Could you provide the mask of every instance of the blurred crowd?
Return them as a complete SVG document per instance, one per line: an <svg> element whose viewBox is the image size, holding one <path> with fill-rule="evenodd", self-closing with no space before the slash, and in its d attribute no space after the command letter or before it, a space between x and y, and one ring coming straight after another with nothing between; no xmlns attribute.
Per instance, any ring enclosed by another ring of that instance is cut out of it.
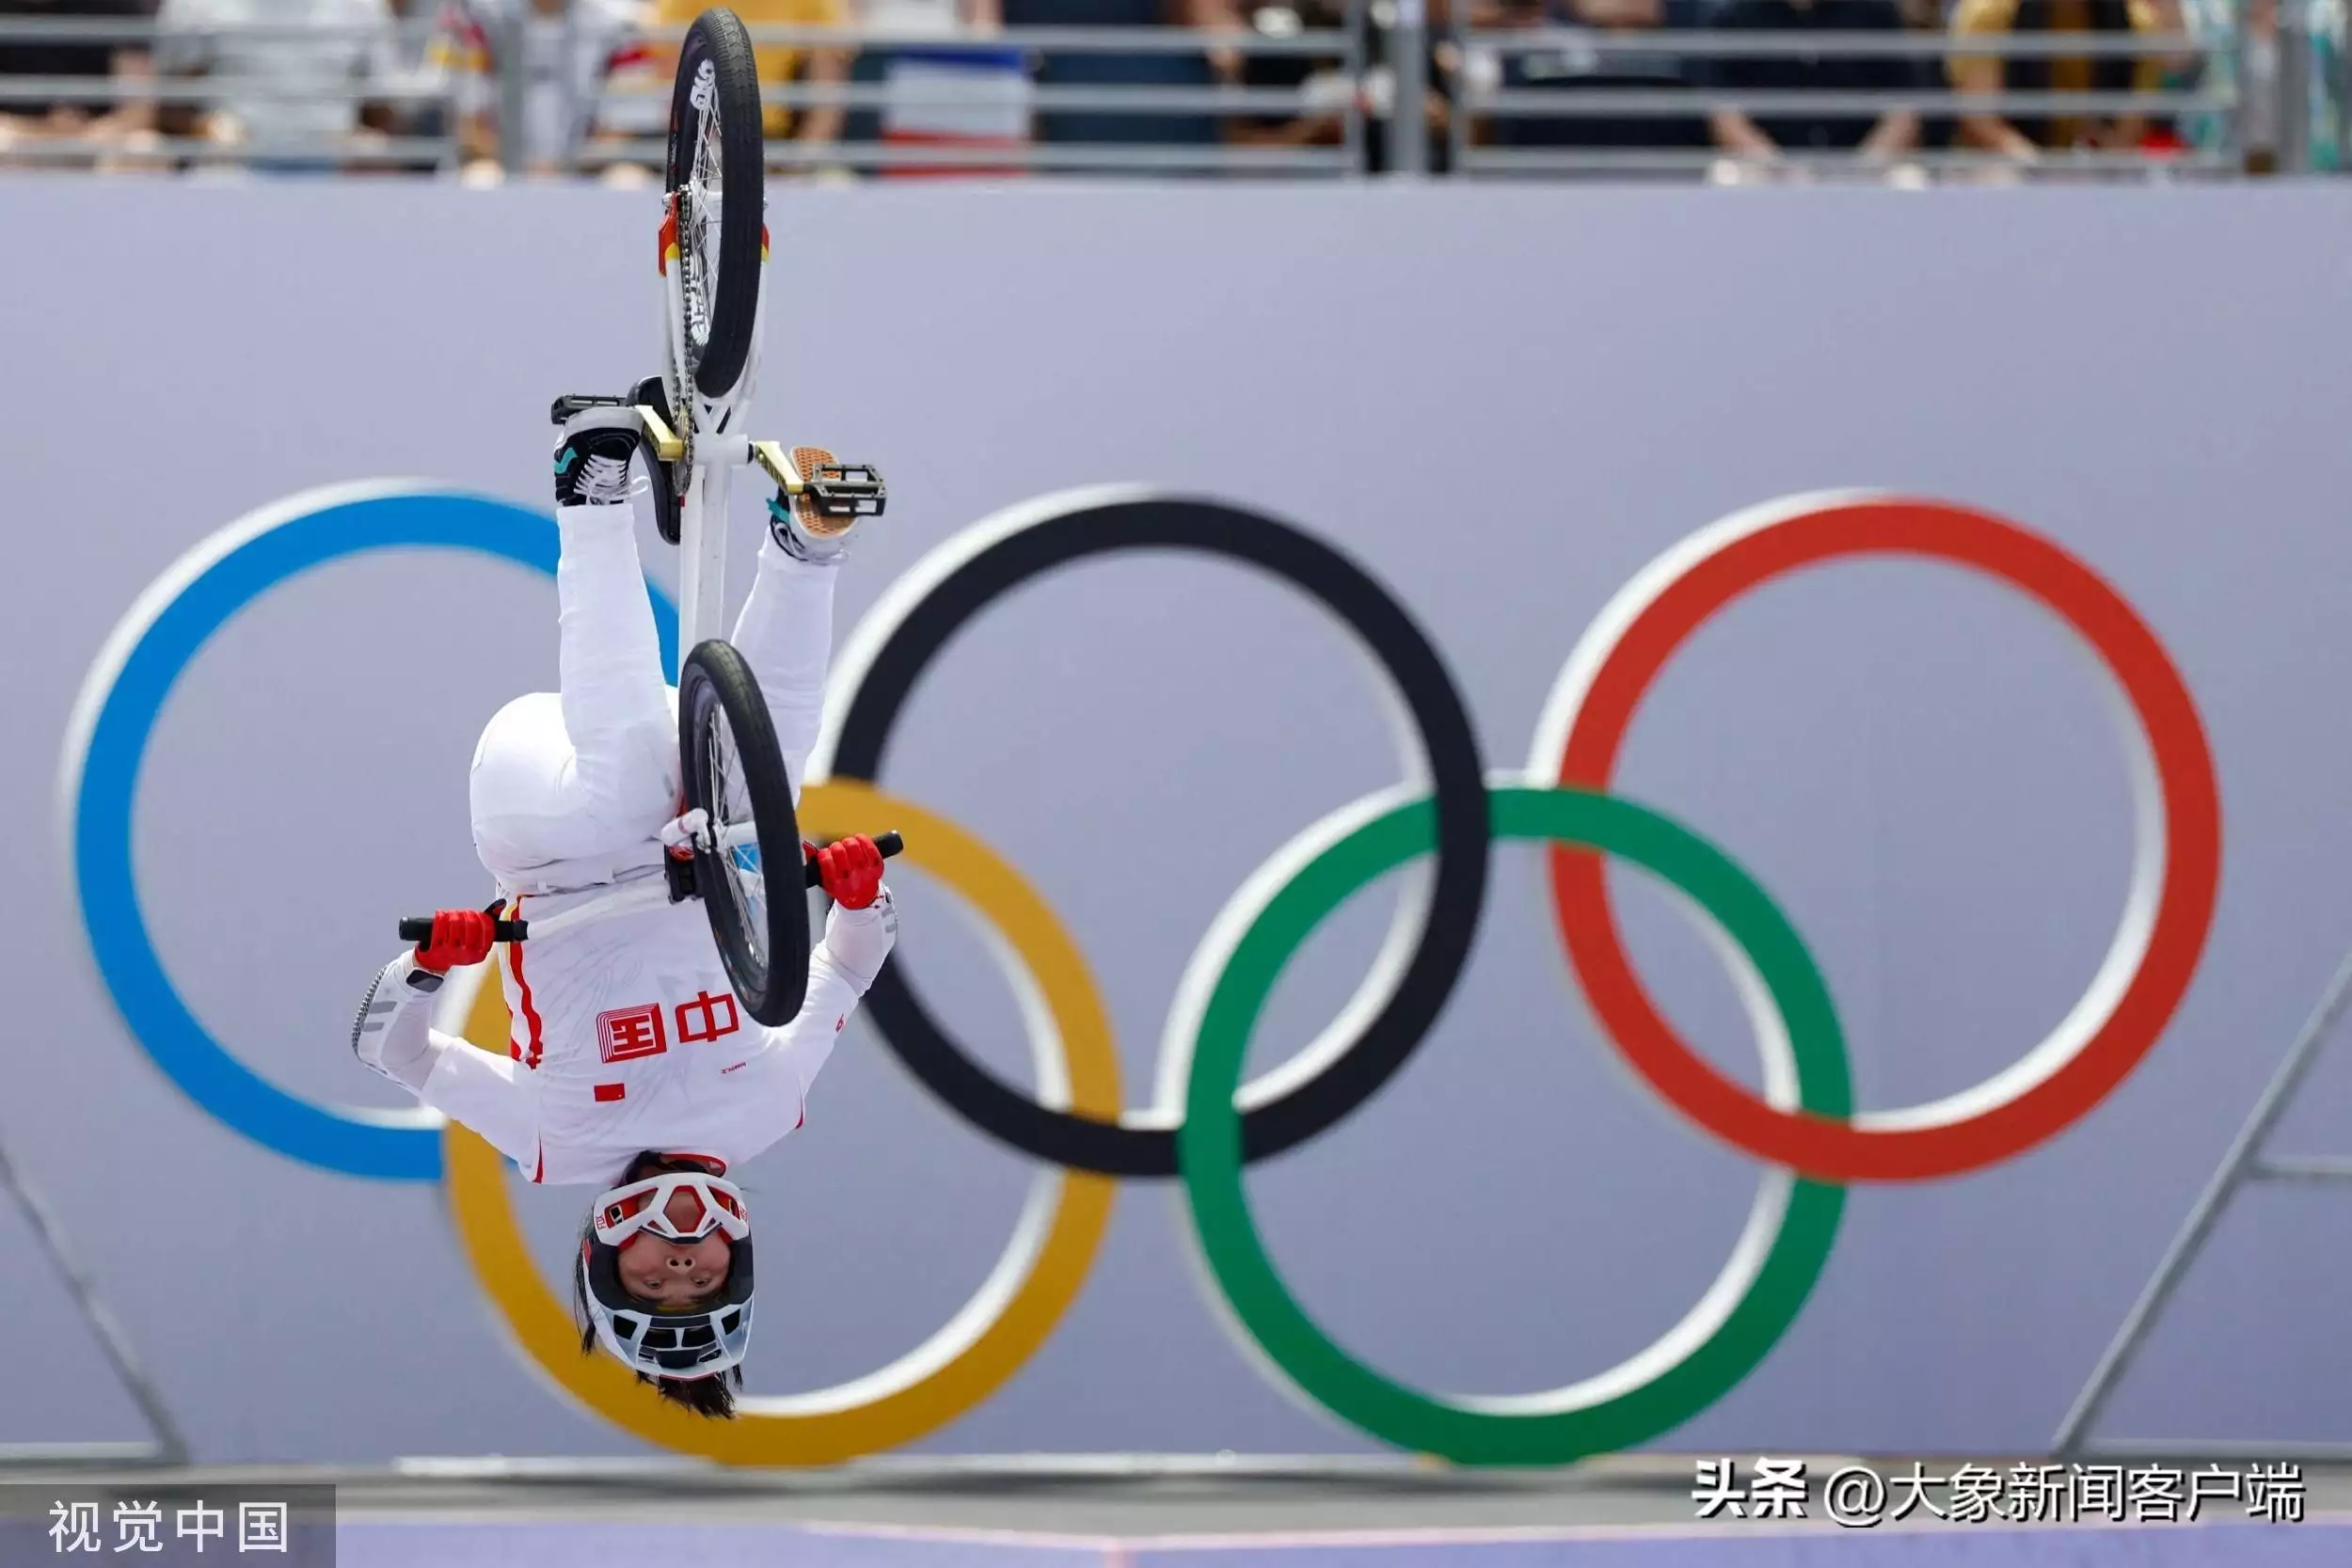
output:
<svg viewBox="0 0 2352 1568"><path fill-rule="evenodd" d="M2281 87L2277 0L1424 0L1428 45L1420 73L1422 166L1443 173L1466 148L1676 155L1657 162L1737 182L1853 175L1903 181L1933 155L1963 152L2018 170L2079 151L2154 160L2221 148L2259 171L2268 152L2240 128L2273 124ZM76 163L129 171L234 166L262 172L451 171L476 181L564 173L636 182L658 163L679 30L710 0L0 0L0 166ZM858 45L762 43L761 78L775 90L766 129L784 166L843 174L872 146L1011 147L1037 142L1337 150L1375 172L1395 163L1397 0L731 0L752 25L854 29ZM1858 55L1786 46L1806 33L1931 35L1981 40L2053 36L2156 40L2146 53ZM2338 0L2314 0L2309 47L2296 55L2314 166L2336 166ZM1197 27L1200 51L1061 52L1012 46L1005 28ZM1999 94L2165 94L2098 113L2016 112ZM1039 103L1035 87L1165 89L1166 112L1110 109L1082 96ZM2233 84L2247 112L2169 112L2181 94ZM1772 50L1680 46L1678 34L1781 35ZM1641 91L1639 113L1552 96L1602 88ZM1317 37L1346 41L1323 54L1251 46ZM1930 100L1864 113L1855 94ZM1219 112L1211 93L1252 87L1242 111ZM70 19L119 24L100 37L65 31ZM1768 93L1752 111L1722 101Z"/></svg>
<svg viewBox="0 0 2352 1568"><path fill-rule="evenodd" d="M1847 178L1915 181L1927 156L1978 164L1980 177L2019 174L2085 153L2129 165L2233 148L2259 173L2275 158L2280 61L2277 0L1427 0L1437 16L1467 4L1473 31L1528 29L1541 43L1481 56L1437 38L1427 66L1428 165L1439 167L1456 145L1707 153L1709 178L1735 182ZM2334 167L2338 7L2311 8L2307 143L2315 166ZM1709 95L1685 112L1546 117L1529 94L1645 89L1652 99ZM1466 86L1506 89L1519 111L1472 119L1467 139L1444 101ZM1921 46L1908 53L1857 54L1797 41L1820 34L1905 36ZM2108 105L2068 113L2000 102L2007 95L2106 95ZM2174 110L2180 99L2231 90L2247 102L2246 114ZM1677 48L1677 34L1731 35L1705 50ZM1926 102L1861 113L1853 101L1880 96ZM2117 47L2073 55L2061 41L2080 35ZM1339 0L1283 0L1308 14ZM1950 39L1986 47L1975 53L1947 52ZM2144 53L2121 46L2136 37L2152 40ZM1754 97L1755 108L1724 104L1722 99ZM1295 123L1263 134L1309 135ZM2004 40L2019 40L2020 54L1998 53ZM1742 52L1747 35L1759 39L1757 53Z"/></svg>
<svg viewBox="0 0 2352 1568"><path fill-rule="evenodd" d="M2250 172L2266 172L2276 154L2280 61L2276 1L2191 0L1426 0L1433 24L1424 90L1425 167L1442 170L1460 146L1615 152L1639 168L1640 155L1679 151L1719 182L1763 182L1827 179L1922 180L1922 158L1976 165L1978 178L2014 176L2083 153L2126 166L2229 149ZM2309 8L2306 144L2313 167L2336 167L2341 8L2329 0ZM1602 90L1644 95L1645 113L1546 114L1541 96ZM1261 121L1243 135L1276 143L1331 139L1339 133L1329 114ZM1867 55L1799 41L1820 34L1907 36L1918 48ZM2004 95L2106 95L2115 102L2096 112L2052 113L2001 103ZM1344 24L1347 0L1276 0L1303 27ZM1297 61L1264 56L1248 62L1246 78L1269 83L1313 75ZM1471 38L1524 33L1527 46L1462 48L1446 35L1454 7ZM2234 91L2245 111L2173 112L2180 99ZM2062 40L2095 36L2108 50L2071 56ZM1914 104L1858 113L1856 100L1912 99ZM2041 42L2040 55L1998 53L2008 40ZM1515 112L1476 114L1500 90ZM1387 163L1384 136L1370 135L1373 166ZM1724 40L1699 48L1679 40L1697 33ZM1986 47L1976 53L1948 52L1955 38ZM2135 37L2152 40L2145 53L2123 44Z"/></svg>

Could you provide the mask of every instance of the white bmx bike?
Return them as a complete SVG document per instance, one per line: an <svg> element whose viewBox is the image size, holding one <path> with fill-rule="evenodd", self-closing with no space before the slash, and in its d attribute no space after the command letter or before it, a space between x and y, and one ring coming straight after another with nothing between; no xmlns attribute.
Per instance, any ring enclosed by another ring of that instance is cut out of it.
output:
<svg viewBox="0 0 2352 1568"><path fill-rule="evenodd" d="M689 648L677 679L680 759L685 811L664 831L666 876L617 886L539 921L500 921L498 940L512 942L653 904L700 897L741 1006L762 1024L780 1025L797 1014L806 991L810 936L804 889L818 883L816 863L804 857L790 786L767 706L746 660L721 636L732 470L755 465L786 494L834 518L880 515L886 496L879 470L744 435L760 366L766 232L762 113L753 44L739 17L723 8L704 11L687 31L675 76L669 122L659 254L664 312L665 372L640 382L631 396L640 420L639 450L662 538L680 546L679 641ZM584 407L620 400L566 396L551 409L558 425ZM775 898L768 895L766 866L800 867ZM427 939L431 919L402 920L403 940ZM874 838L885 857L903 847L896 832Z"/></svg>

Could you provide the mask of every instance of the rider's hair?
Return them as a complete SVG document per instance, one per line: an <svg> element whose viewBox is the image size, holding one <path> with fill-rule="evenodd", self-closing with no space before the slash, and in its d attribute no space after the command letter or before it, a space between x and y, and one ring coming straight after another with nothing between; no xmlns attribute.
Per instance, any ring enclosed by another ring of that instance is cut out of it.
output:
<svg viewBox="0 0 2352 1568"><path fill-rule="evenodd" d="M660 1397L707 1418L729 1420L735 1416L736 1391L743 1386L743 1375L739 1366L728 1373L696 1379L657 1378L639 1370L636 1374L638 1383L654 1385ZM648 1151L638 1154L618 1184L623 1185L664 1173L702 1171L702 1164ZM581 1331L582 1354L594 1354L597 1343L583 1275L574 1269L574 1314ZM580 1245L584 1249L594 1238L594 1213L583 1226Z"/></svg>

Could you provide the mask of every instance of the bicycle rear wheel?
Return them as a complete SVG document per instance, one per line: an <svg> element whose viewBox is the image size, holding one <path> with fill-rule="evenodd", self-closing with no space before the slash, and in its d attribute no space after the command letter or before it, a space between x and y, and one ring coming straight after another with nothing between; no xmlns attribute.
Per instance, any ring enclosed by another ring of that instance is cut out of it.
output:
<svg viewBox="0 0 2352 1568"><path fill-rule="evenodd" d="M680 412L690 388L714 401L733 391L748 361L756 318L764 233L764 135L755 57L744 24L731 9L714 8L698 15L684 40L675 83L668 132L665 188L676 200L679 278L685 301L684 364L675 368Z"/></svg>
<svg viewBox="0 0 2352 1568"><path fill-rule="evenodd" d="M694 846L695 883L730 980L745 1011L762 1024L782 1025L799 1013L808 984L810 944L803 848L788 779L766 704L747 662L729 643L713 639L695 647L682 665L678 684L681 772L689 807L706 813L709 832Z"/></svg>

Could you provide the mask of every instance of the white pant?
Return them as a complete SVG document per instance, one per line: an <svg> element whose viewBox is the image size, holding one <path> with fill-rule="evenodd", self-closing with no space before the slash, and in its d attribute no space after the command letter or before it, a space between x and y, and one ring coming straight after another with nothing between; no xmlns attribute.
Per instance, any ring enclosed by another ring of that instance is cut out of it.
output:
<svg viewBox="0 0 2352 1568"><path fill-rule="evenodd" d="M507 894L549 894L600 885L633 870L660 864L660 832L681 806L675 690L663 681L655 625L637 550L633 509L622 506L560 508L558 589L561 693L532 693L508 704L487 724L473 758L469 789L472 833L479 858ZM770 709L796 802L818 732L832 635L832 597L837 565L802 562L785 554L771 537L760 550L756 579L730 640L749 664Z"/></svg>

